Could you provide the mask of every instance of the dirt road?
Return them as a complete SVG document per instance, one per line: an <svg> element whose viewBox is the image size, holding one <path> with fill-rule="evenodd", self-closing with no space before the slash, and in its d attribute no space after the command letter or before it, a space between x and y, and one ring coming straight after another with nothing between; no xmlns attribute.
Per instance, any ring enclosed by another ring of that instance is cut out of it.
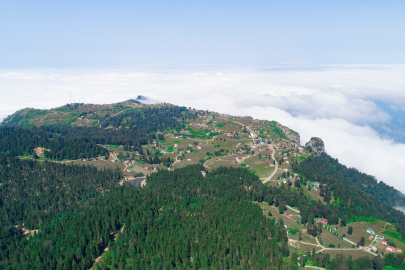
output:
<svg viewBox="0 0 405 270"><path fill-rule="evenodd" d="M275 168L273 172L272 172L270 176L266 177L263 181L263 183L268 183L266 182L271 181L272 177L277 173L278 169L278 163L275 159L275 153L276 151L273 144L270 145L273 151L272 156L271 156L273 161L275 162Z"/></svg>

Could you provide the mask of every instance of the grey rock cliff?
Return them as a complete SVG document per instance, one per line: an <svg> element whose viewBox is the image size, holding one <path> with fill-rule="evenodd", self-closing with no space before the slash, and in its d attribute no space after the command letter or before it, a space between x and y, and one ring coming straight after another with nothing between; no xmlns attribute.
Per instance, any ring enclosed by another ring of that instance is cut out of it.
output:
<svg viewBox="0 0 405 270"><path fill-rule="evenodd" d="M311 151L316 152L320 154L325 152L325 148L324 143L322 139L317 137L313 137L305 144L305 148L310 148L309 151Z"/></svg>
<svg viewBox="0 0 405 270"><path fill-rule="evenodd" d="M277 127L279 128L286 134L287 138L293 141L299 145L300 145L300 137L299 133L296 132L287 127L282 125L278 123L277 122Z"/></svg>

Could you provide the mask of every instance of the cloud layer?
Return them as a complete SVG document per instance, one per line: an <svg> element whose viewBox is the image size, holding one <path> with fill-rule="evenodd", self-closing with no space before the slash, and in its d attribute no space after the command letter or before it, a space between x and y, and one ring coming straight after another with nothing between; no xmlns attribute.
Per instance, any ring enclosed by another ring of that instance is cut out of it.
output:
<svg viewBox="0 0 405 270"><path fill-rule="evenodd" d="M262 119L275 120L299 132L303 143L313 136L321 137L325 142L327 152L344 164L375 176L405 193L405 173L401 170L405 165L405 145L383 139L367 125L389 121L391 116L377 106L376 102L386 102L400 110L405 107L405 82L402 78L405 71L405 66L344 66L324 67L294 69L289 67L261 69L242 69L204 68L189 70L53 70L28 70L0 71L0 119L23 107L48 108L63 105L70 102L70 92L72 101L90 103L106 103L117 102L136 97L141 94L154 99L184 106L211 110L234 115L248 115Z"/></svg>

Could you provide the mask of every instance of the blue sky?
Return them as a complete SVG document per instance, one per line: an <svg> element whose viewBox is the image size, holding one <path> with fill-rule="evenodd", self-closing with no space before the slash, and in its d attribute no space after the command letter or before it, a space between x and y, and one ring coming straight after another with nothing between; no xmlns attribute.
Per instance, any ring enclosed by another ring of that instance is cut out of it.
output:
<svg viewBox="0 0 405 270"><path fill-rule="evenodd" d="M99 1L31 1L0 1L0 68L83 67L151 67L157 66L174 67L194 65L255 65L265 66L283 63L352 64L401 64L405 62L405 1Z"/></svg>

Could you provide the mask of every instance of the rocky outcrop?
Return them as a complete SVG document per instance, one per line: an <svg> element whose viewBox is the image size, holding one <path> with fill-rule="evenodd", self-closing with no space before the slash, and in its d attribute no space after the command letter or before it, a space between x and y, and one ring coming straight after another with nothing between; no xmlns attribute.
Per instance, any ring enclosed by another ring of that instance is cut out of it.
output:
<svg viewBox="0 0 405 270"><path fill-rule="evenodd" d="M138 95L136 99L135 100L135 101L140 103L143 104L149 104L147 105L159 103L159 101L149 97L146 97L142 95Z"/></svg>
<svg viewBox="0 0 405 270"><path fill-rule="evenodd" d="M324 143L322 139L317 137L313 137L305 144L305 148L306 148L311 152L317 152L318 154L323 153L325 152L325 148Z"/></svg>
<svg viewBox="0 0 405 270"><path fill-rule="evenodd" d="M277 122L277 127L281 129L285 134L289 140L293 141L299 145L300 145L300 137L299 133L296 132L287 127L282 125L278 123Z"/></svg>

